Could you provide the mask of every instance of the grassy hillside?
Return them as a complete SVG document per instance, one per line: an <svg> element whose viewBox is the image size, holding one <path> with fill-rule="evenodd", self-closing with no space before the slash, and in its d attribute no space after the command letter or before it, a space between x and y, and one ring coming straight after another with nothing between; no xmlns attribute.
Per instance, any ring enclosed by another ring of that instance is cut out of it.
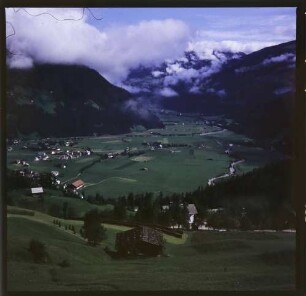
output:
<svg viewBox="0 0 306 296"><path fill-rule="evenodd" d="M146 259L112 260L103 250L104 246L114 247L115 233L129 228L120 226L106 225L107 233L107 238L99 247L89 247L81 237L52 224L53 217L35 212L35 216L8 214L8 287L10 291L25 290L37 291L58 290L69 290L73 291L84 290L271 290L294 289L294 270L293 259L295 247L295 234L278 232L272 233L226 232L188 232L181 240L165 236L167 257L151 258ZM32 238L37 239L45 244L52 261L47 264L35 264L27 250L29 242ZM82 222L60 220L65 224L75 223L76 228L80 226ZM68 260L70 266L64 268L57 265L64 260Z"/></svg>

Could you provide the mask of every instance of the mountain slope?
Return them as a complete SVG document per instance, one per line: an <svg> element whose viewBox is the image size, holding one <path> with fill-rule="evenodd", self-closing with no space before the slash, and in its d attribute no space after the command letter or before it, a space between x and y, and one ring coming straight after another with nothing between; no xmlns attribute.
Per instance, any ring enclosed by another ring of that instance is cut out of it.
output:
<svg viewBox="0 0 306 296"><path fill-rule="evenodd" d="M295 40L274 46L268 47L250 54L213 51L209 59L204 59L194 52L185 53L185 57L172 61L167 61L158 67L138 69L133 70L125 83L126 85L139 88L139 92L142 96L147 93L164 108L175 110L179 112L195 112L207 115L222 115L235 121L229 128L254 138L275 144L277 148L285 149L289 148L295 96Z"/></svg>
<svg viewBox="0 0 306 296"><path fill-rule="evenodd" d="M129 102L133 102L134 98L129 92L113 85L93 70L83 66L67 65L51 65L37 65L30 69L8 69L8 89L7 93L8 105L8 135L37 133L42 136L77 136L110 133L117 133L128 132L133 125L141 125L148 127L162 126L159 120L148 111L145 117L129 108Z"/></svg>

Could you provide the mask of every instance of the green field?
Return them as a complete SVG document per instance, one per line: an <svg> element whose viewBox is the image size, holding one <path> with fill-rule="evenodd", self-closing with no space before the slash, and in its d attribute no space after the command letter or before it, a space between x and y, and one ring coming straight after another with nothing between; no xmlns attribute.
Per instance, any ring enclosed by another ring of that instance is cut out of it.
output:
<svg viewBox="0 0 306 296"><path fill-rule="evenodd" d="M8 167L15 170L23 167L10 163L17 159L23 159L29 162L31 169L43 172L49 172L57 169L60 173L59 179L63 182L68 182L76 178L80 178L86 183L85 194L95 195L98 191L106 197L117 197L131 192L138 193L148 192L179 193L193 190L200 186L205 186L209 179L227 172L229 164L234 159L224 152L231 144L235 153L246 161L237 166L237 173L242 174L272 161L280 157L277 153L265 150L256 146L255 141L253 146L248 146L244 144L253 140L217 126L208 125L194 117L185 115L180 116L173 112L159 115L164 122L166 128L146 130L139 132L134 131L128 134L96 137L82 137L73 148L61 146L62 150L78 150L84 147L89 147L94 151L93 155L65 161L61 161L51 156L51 160L43 161L34 161L37 152L22 148L25 143L13 146L13 150L8 153ZM112 153L121 152L128 147L132 151L145 151L142 155L130 157L122 155L112 159L108 159L99 161L101 153ZM153 149L142 144L146 142L148 143L157 142L176 145L174 147L166 147ZM62 162L67 163L67 168L61 170L55 166Z"/></svg>
<svg viewBox="0 0 306 296"><path fill-rule="evenodd" d="M105 290L116 291L139 290L288 290L294 289L294 264L295 234L291 233L222 232L208 231L186 232L182 239L165 236L166 242L165 257L141 259L115 260L110 258L103 250L104 246L114 247L115 236L118 231L125 231L128 227L109 225L104 225L107 230L107 238L99 247L91 247L79 236L56 226L52 223L53 217L36 212L34 216L8 215L8 231L7 235L8 253L8 291L53 291L57 290L68 291ZM51 261L46 264L35 264L27 250L29 242L32 238L40 240L46 245ZM61 220L63 224L74 224L76 228L81 226L81 221L67 221ZM69 261L70 266L64 268L57 265L65 259Z"/></svg>

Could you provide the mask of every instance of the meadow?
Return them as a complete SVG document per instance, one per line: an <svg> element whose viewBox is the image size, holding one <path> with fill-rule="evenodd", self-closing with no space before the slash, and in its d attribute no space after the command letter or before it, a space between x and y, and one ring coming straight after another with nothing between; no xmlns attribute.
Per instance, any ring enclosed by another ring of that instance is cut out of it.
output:
<svg viewBox="0 0 306 296"><path fill-rule="evenodd" d="M117 232L130 229L126 227L104 224L107 231L107 239L96 247L91 247L77 234L53 224L53 217L35 211L35 215L8 214L8 291L76 291L99 290L115 291L140 290L227 290L231 291L248 290L294 290L294 264L295 234L280 232L267 233L263 232L248 232L186 231L182 239L175 238L165 235L165 256L155 258L123 259L119 260L111 259L103 250L105 246L114 248L115 236ZM41 264L34 263L27 249L31 238L37 239L45 244L50 257L49 263ZM78 231L82 221L72 221L59 219L63 225L73 224ZM67 267L61 267L60 263L64 260L69 263Z"/></svg>

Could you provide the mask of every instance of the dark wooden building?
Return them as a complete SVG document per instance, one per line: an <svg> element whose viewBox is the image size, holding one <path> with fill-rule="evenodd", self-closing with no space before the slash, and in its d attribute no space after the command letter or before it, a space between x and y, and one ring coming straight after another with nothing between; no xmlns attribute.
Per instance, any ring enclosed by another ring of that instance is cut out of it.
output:
<svg viewBox="0 0 306 296"><path fill-rule="evenodd" d="M124 232L117 233L116 238L116 242L115 247L120 255L137 255L152 256L156 256L162 253L163 245L163 238L161 233L156 230L149 227L143 226L140 226Z"/></svg>

